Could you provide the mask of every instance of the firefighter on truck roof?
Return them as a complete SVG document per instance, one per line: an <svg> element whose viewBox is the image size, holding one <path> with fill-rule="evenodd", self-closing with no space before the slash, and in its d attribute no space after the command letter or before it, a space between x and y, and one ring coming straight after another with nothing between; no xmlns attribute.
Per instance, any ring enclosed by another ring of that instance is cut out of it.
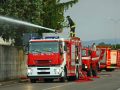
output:
<svg viewBox="0 0 120 90"><path fill-rule="evenodd" d="M67 18L69 27L70 27L70 37L75 37L75 24L71 18L70 17L70 16L65 17Z"/></svg>

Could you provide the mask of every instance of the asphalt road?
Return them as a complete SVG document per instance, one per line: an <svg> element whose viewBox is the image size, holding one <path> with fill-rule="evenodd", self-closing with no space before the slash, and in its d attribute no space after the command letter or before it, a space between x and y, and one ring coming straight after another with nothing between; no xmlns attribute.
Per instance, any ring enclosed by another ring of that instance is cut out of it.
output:
<svg viewBox="0 0 120 90"><path fill-rule="evenodd" d="M120 90L120 70L115 70L117 71L109 72L103 72L99 73L100 78L94 78L93 81L80 81L82 80L75 82L77 81L70 82L60 83L59 81L55 81L50 83L41 82L33 83L28 82L20 83L12 83L7 85L1 86L0 85L0 90Z"/></svg>

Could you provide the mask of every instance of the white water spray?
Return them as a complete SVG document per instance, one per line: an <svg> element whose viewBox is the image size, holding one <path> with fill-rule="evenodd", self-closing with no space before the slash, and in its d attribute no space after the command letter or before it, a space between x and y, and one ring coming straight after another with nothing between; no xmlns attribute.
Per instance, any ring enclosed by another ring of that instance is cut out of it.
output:
<svg viewBox="0 0 120 90"><path fill-rule="evenodd" d="M6 17L0 16L0 20L4 20L5 21L19 24L33 27L47 30L55 32L55 29L48 28L41 26L30 23L18 20Z"/></svg>

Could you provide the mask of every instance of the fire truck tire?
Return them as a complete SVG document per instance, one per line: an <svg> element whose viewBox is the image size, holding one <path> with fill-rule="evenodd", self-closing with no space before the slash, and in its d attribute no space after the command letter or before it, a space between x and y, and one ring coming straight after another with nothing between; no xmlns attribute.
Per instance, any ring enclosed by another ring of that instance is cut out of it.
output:
<svg viewBox="0 0 120 90"><path fill-rule="evenodd" d="M36 83L36 79L30 79L31 84L32 83Z"/></svg>
<svg viewBox="0 0 120 90"><path fill-rule="evenodd" d="M107 73L108 72L111 72L115 70L114 68L109 68L111 69L106 68Z"/></svg>
<svg viewBox="0 0 120 90"><path fill-rule="evenodd" d="M61 82L65 82L65 81L67 78L67 69L65 67L64 72L64 77L61 77L60 80Z"/></svg>
<svg viewBox="0 0 120 90"><path fill-rule="evenodd" d="M66 78L68 79L66 80L71 81L73 81L77 78L74 76L70 76Z"/></svg>
<svg viewBox="0 0 120 90"><path fill-rule="evenodd" d="M97 64L97 71L101 71L100 66L101 65Z"/></svg>
<svg viewBox="0 0 120 90"><path fill-rule="evenodd" d="M72 81L71 77L70 76L68 77L67 78L68 81Z"/></svg>
<svg viewBox="0 0 120 90"><path fill-rule="evenodd" d="M54 79L47 78L43 80L46 82L52 82L53 80Z"/></svg>
<svg viewBox="0 0 120 90"><path fill-rule="evenodd" d="M76 74L75 79L78 80L79 78L79 68L77 66L76 70Z"/></svg>
<svg viewBox="0 0 120 90"><path fill-rule="evenodd" d="M92 76L92 64L88 70L87 68L87 75L88 77Z"/></svg>
<svg viewBox="0 0 120 90"><path fill-rule="evenodd" d="M86 71L85 66L85 64L82 64L82 70L85 71Z"/></svg>
<svg viewBox="0 0 120 90"><path fill-rule="evenodd" d="M87 70L87 76L90 77L91 75L91 71L92 73L91 69L89 70Z"/></svg>
<svg viewBox="0 0 120 90"><path fill-rule="evenodd" d="M93 76L97 76L97 70L92 70L92 74Z"/></svg>

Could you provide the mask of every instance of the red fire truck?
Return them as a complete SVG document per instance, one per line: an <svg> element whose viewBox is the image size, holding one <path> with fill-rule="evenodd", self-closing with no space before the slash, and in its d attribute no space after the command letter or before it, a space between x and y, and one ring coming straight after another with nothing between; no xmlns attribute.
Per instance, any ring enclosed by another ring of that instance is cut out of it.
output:
<svg viewBox="0 0 120 90"><path fill-rule="evenodd" d="M91 53L93 53L91 48L83 48L82 51L82 60L83 70L87 72L87 76L89 77L93 75L95 78L97 76L97 72L99 59L98 55L94 54ZM97 52L96 50L95 54Z"/></svg>
<svg viewBox="0 0 120 90"><path fill-rule="evenodd" d="M117 68L120 68L120 49L118 50L117 51Z"/></svg>
<svg viewBox="0 0 120 90"><path fill-rule="evenodd" d="M69 80L75 78L75 79L79 79L79 74L82 68L81 59L81 43L80 38L76 37L74 37L67 39L54 36L47 36L42 39L33 39L29 41L29 48L28 57L28 61L27 65L28 65L27 75L31 82L34 83L41 78L45 80L46 81L53 81L55 79L59 79L59 80L64 82L67 78Z"/></svg>
<svg viewBox="0 0 120 90"><path fill-rule="evenodd" d="M106 69L104 70L109 71L111 71L115 69L114 65L116 61L115 60L111 60L115 57L112 58L113 54L112 56L112 52L114 55L114 53L115 52L111 51L111 47L109 46L97 46L97 48L100 52L100 60L99 58L100 68L99 66L100 70ZM116 54L117 56L117 53ZM113 62L114 62L114 63L113 64Z"/></svg>

